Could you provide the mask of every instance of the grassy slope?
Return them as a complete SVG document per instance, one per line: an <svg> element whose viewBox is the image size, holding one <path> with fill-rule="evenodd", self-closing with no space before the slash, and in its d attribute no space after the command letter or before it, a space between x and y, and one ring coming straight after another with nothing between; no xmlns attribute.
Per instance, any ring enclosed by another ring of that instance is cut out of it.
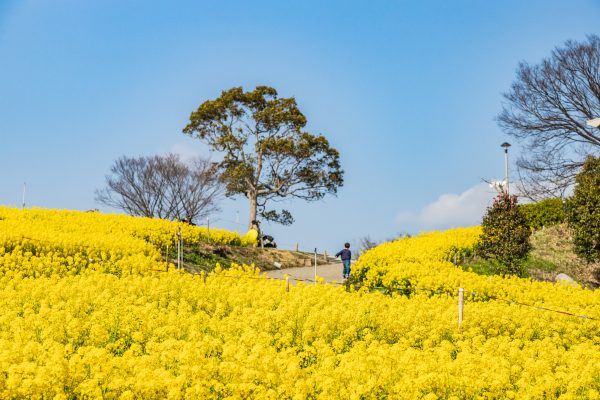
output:
<svg viewBox="0 0 600 400"><path fill-rule="evenodd" d="M571 230L565 224L561 224L536 231L531 238L533 249L525 265L530 277L538 280L551 281L560 273L565 273L584 286L592 288L600 287L600 264L589 264L577 257L573 250ZM253 264L262 270L275 270L274 262L280 263L285 268L309 266L314 262L314 254L310 253L273 249L263 249L251 247L214 245L202 243L196 246L186 246L184 253L184 268L190 272L211 271L218 262L223 267L228 268L232 263L249 265ZM493 274L491 264L480 259L460 261L463 268L485 275ZM318 261L319 265L336 261L330 257L326 259L323 255L318 255ZM176 255L176 249L170 249L169 261L174 262Z"/></svg>
<svg viewBox="0 0 600 400"><path fill-rule="evenodd" d="M537 267L535 265L529 266L530 275L537 279L548 279L548 274L555 276L559 273L564 273L572 277L580 283L586 286L595 288L600 286L600 264L596 263L588 263L581 259L575 254L572 242L572 231L564 224L548 227L535 232L531 239L533 249L530 258L544 261L548 266L546 269Z"/></svg>
<svg viewBox="0 0 600 400"><path fill-rule="evenodd" d="M227 268L233 263L238 264L254 265L264 271L276 269L275 262L281 264L282 268L287 268L309 266L314 265L314 254L310 253L266 248L264 249L252 247L215 245L204 243L192 246L185 246L183 260L185 269L191 272L211 271L218 262L222 267ZM334 261L331 257L325 258L325 255L318 255L317 259L318 265L330 263ZM172 264L176 262L176 249L170 249L169 260Z"/></svg>
<svg viewBox="0 0 600 400"><path fill-rule="evenodd" d="M532 251L525 263L529 276L537 280L554 281L556 276L560 273L565 273L584 286L592 288L600 287L600 264L596 263L589 264L575 255L572 243L572 232L565 223L553 226L545 227L535 232L531 237ZM475 272L486 275L492 274L490 263L478 259L468 261L462 267L466 269L471 269Z"/></svg>

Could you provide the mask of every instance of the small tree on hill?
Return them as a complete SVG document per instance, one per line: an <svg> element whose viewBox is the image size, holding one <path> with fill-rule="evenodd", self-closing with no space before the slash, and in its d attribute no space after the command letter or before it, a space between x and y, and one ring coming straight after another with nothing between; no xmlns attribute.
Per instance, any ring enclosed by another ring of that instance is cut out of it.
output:
<svg viewBox="0 0 600 400"><path fill-rule="evenodd" d="M497 260L497 273L515 275L522 275L522 262L527 256L531 248L529 240L531 233L525 217L517 205L517 198L502 191L496 198L492 206L488 208L482 223L483 232L478 248L479 255L487 259Z"/></svg>
<svg viewBox="0 0 600 400"><path fill-rule="evenodd" d="M574 240L575 250L578 255L590 262L596 261L600 261L600 157L594 157L590 155L584 163L582 171L576 176L576 184L574 194L567 203L567 217L570 225L574 232Z"/></svg>
<svg viewBox="0 0 600 400"><path fill-rule="evenodd" d="M111 174L106 176L106 187L96 191L96 199L99 203L122 210L131 215L168 219L172 220L177 219L197 223L214 212L219 211L218 203L222 196L223 188L217 166L209 160L197 158L185 163L177 154L170 154L163 156L147 156L135 158L123 156L114 163L110 170Z"/></svg>
<svg viewBox="0 0 600 400"><path fill-rule="evenodd" d="M371 239L370 235L366 235L368 236L364 236L359 239L360 244L359 245L359 249L358 254L362 254L376 247L380 244L379 242L372 239Z"/></svg>

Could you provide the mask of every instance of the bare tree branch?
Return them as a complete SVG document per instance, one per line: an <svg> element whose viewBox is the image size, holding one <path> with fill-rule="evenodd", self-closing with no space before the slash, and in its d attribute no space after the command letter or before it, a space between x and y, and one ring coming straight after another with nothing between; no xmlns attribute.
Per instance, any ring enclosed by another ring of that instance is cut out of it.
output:
<svg viewBox="0 0 600 400"><path fill-rule="evenodd" d="M178 155L170 154L164 156L143 157L135 158L122 157L115 162L106 178L106 188L96 191L96 201L105 205L122 210L131 215L197 222L215 212L219 211L218 202L223 197L224 187L217 165L208 160L197 158L188 163L183 162Z"/></svg>
<svg viewBox="0 0 600 400"><path fill-rule="evenodd" d="M563 47L556 48L549 57L537 65L520 64L517 71L517 77L508 93L504 94L505 101L502 111L498 117L499 124L503 130L523 143L525 147L525 152L517 164L521 179L520 190L528 197L535 200L547 197L563 196L574 181L574 178L587 154L598 154L600 150L600 130L586 125L586 121L600 116L600 37L592 35L584 42L567 41Z"/></svg>

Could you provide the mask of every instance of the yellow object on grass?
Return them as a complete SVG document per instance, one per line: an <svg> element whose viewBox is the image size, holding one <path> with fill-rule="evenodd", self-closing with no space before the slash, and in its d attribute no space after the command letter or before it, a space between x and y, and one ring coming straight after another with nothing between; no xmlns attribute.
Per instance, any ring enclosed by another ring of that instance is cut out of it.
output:
<svg viewBox="0 0 600 400"><path fill-rule="evenodd" d="M252 244L257 243L259 234L258 230L254 228L251 228L245 235L244 237L244 241L249 244L252 243Z"/></svg>

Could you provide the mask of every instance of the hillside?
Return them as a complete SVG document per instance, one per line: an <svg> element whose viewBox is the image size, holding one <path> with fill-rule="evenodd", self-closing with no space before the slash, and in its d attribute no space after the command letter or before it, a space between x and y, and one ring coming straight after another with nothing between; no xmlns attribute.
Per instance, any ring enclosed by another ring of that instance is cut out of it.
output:
<svg viewBox="0 0 600 400"><path fill-rule="evenodd" d="M600 263L588 263L577 256L574 251L572 232L566 223L541 228L532 233L530 240L532 245L532 250L524 263L527 275L535 280L547 282L555 282L558 274L566 274L583 286L592 289L600 288ZM462 259L458 258L458 264L466 271L472 271L482 275L494 275L494 269L493 264L473 254Z"/></svg>
<svg viewBox="0 0 600 400"><path fill-rule="evenodd" d="M543 228L535 232L530 239L533 247L528 264L528 270L532 278L547 281L553 281L556 275L560 273L564 273L572 277L578 282L586 287L595 288L600 286L600 263L588 263L577 256L574 251L572 233L569 227L565 223Z"/></svg>
<svg viewBox="0 0 600 400"><path fill-rule="evenodd" d="M159 220L56 210L21 210L0 208L0 342L4 351L0 363L0 398L142 398L146 399L229 398L396 398L600 398L600 351L600 292L513 277L483 276L459 269L451 261L472 257L481 227L427 233L383 244L365 253L354 265L354 281L343 287L324 283L291 285L259 275L258 268L243 266L214 270L203 279L174 269L173 247L180 236L184 242L185 267L191 270L215 259L222 263L247 260L267 269L270 263L311 263L313 254L258 248L235 232L216 231ZM464 314L456 305L464 293Z"/></svg>
<svg viewBox="0 0 600 400"><path fill-rule="evenodd" d="M221 266L227 268L233 264L244 265L253 265L257 267L262 271L274 270L280 268L285 269L289 268L310 266L314 265L314 253L300 251L284 250L269 248L263 248L248 246L236 246L206 243L202 242L200 243L184 246L183 268L191 273L197 273L203 271L212 271L217 263ZM317 265L329 264L336 261L335 258L321 254L317 254ZM176 256L176 250L169 250L169 262L175 262Z"/></svg>

